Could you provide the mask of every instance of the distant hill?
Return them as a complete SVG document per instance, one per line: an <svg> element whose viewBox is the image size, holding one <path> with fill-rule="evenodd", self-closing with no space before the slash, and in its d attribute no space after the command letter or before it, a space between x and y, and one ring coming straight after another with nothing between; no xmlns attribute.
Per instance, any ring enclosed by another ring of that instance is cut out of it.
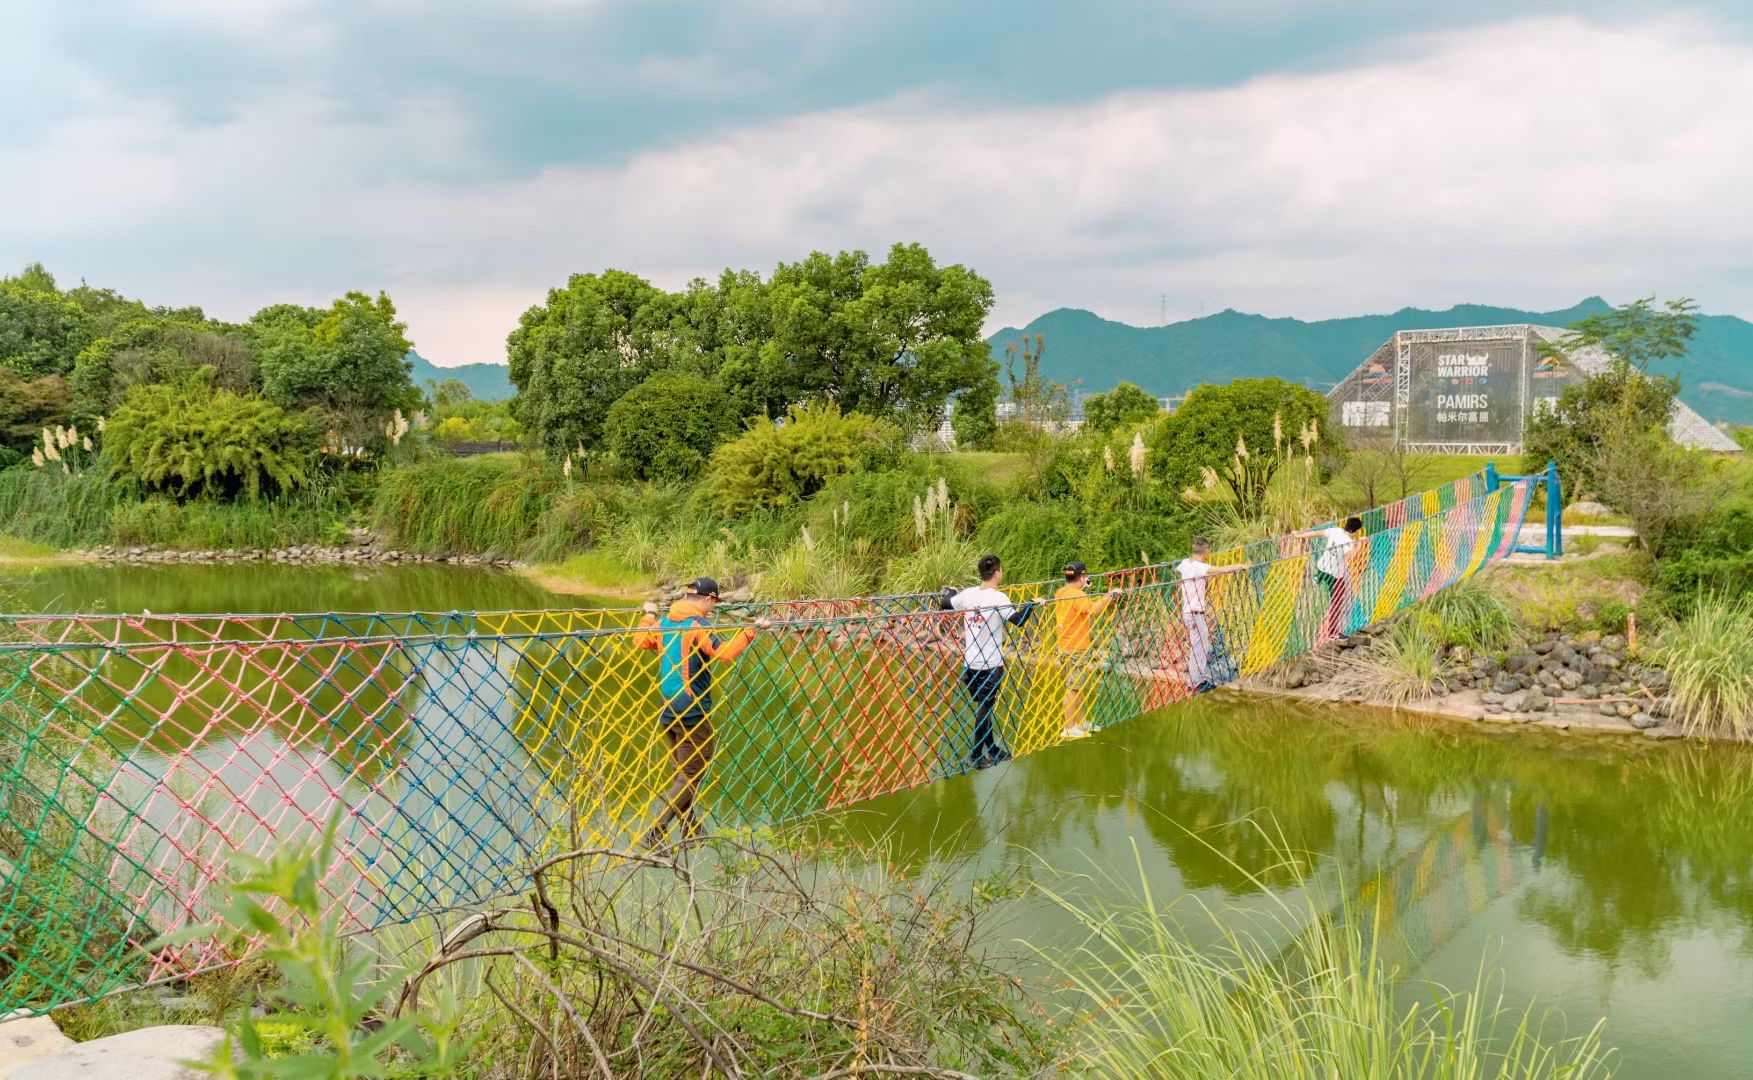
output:
<svg viewBox="0 0 1753 1080"><path fill-rule="evenodd" d="M1476 305L1459 305L1443 311L1408 308L1394 313L1313 321L1267 317L1226 310L1213 315L1157 327L1138 327L1112 321L1081 309L1060 309L1040 316L1023 328L1005 327L988 337L1000 362L1004 343L1039 332L1046 337L1043 375L1068 385L1081 378L1078 390L1086 394L1108 390L1124 379L1161 396L1179 394L1202 381L1221 382L1243 377L1278 376L1326 392L1397 330L1497 324L1530 323L1563 327L1583 317L1610 309L1600 297L1590 297L1569 309L1541 312ZM1709 419L1753 424L1753 323L1730 316L1701 317L1691 353L1678 368L1684 400Z"/></svg>
<svg viewBox="0 0 1753 1080"><path fill-rule="evenodd" d="M441 367L433 364L411 350L406 357L413 364L412 378L416 386L423 389L428 381L439 382L448 379L458 379L468 387L472 396L480 400L498 400L511 398L515 391L510 379L508 365L491 363L475 363L449 367Z"/></svg>

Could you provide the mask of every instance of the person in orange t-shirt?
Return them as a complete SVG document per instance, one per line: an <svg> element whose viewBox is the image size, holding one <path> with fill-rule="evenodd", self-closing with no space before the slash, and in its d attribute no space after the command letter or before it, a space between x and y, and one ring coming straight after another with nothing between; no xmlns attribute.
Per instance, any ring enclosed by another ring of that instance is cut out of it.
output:
<svg viewBox="0 0 1753 1080"><path fill-rule="evenodd" d="M1102 596L1092 597L1087 592L1089 578L1084 563L1075 560L1066 564L1064 571L1066 583L1054 592L1055 628L1060 664L1067 678L1063 706L1065 721L1062 738L1071 739L1086 737L1090 733L1085 718L1086 696L1099 671L1092 649L1093 630L1097 617L1120 593L1115 589Z"/></svg>

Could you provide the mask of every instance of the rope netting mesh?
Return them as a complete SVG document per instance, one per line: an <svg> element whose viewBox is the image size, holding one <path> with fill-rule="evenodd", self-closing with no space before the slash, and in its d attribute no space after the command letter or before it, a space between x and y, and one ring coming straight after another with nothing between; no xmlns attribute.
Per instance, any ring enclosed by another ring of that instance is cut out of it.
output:
<svg viewBox="0 0 1753 1080"><path fill-rule="evenodd" d="M337 860L323 888L347 930L361 931L488 900L517 888L534 857L576 847L632 844L694 796L695 810L718 831L772 825L968 771L981 744L1012 757L1058 743L1069 724L1095 730L1266 668L1402 609L1509 553L1532 495L1528 480L1490 489L1477 474L1367 514L1365 536L1343 549L1340 581L1320 572L1324 543L1301 534L1213 556L1211 564L1241 568L1188 587L1164 564L1098 574L1091 593L1122 590L1110 604L1051 599L1043 583L1008 588L1013 600L1042 599L1032 619L1006 632L1003 680L979 689L963 679L964 617L923 596L790 601L725 610L716 631L730 638L750 615L772 620L733 663L717 663L709 715L686 730L660 722L659 641L626 609L399 614L0 616L0 1012L65 1004L235 961L241 956L202 938L146 949L155 936L208 922L235 853L260 854L337 822Z"/></svg>

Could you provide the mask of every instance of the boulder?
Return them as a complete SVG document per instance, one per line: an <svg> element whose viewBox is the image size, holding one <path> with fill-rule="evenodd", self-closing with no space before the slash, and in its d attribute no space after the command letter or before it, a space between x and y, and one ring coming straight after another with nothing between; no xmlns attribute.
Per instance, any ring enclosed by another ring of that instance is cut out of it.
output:
<svg viewBox="0 0 1753 1080"><path fill-rule="evenodd" d="M1502 702L1502 707L1509 712L1523 712L1529 692L1519 690L1506 696Z"/></svg>
<svg viewBox="0 0 1753 1080"><path fill-rule="evenodd" d="M1647 713L1639 711L1628 718L1631 725L1639 730L1644 730L1655 727L1660 722L1657 718Z"/></svg>
<svg viewBox="0 0 1753 1080"><path fill-rule="evenodd" d="M1541 670L1536 678L1536 682L1538 686L1548 689L1557 689L1560 685L1559 675L1553 671L1547 670Z"/></svg>
<svg viewBox="0 0 1753 1080"><path fill-rule="evenodd" d="M1491 691L1499 696L1499 701L1505 696L1513 693L1520 689L1519 684L1515 678L1507 674L1498 674L1491 683Z"/></svg>
<svg viewBox="0 0 1753 1080"><path fill-rule="evenodd" d="M11 1072L10 1080L197 1080L207 1074L182 1063L210 1057L224 1042L224 1031L212 1026L170 1025L143 1029L77 1044L52 1056L40 1058Z"/></svg>
<svg viewBox="0 0 1753 1080"><path fill-rule="evenodd" d="M1525 711L1532 712L1539 712L1548 711L1551 707L1549 699L1537 689L1528 692L1522 706Z"/></svg>
<svg viewBox="0 0 1753 1080"><path fill-rule="evenodd" d="M1576 650L1567 643L1559 642L1549 655L1551 659L1563 665L1571 664L1577 657Z"/></svg>
<svg viewBox="0 0 1753 1080"><path fill-rule="evenodd" d="M1565 513L1583 517L1606 517L1613 516L1611 509L1598 501L1586 500L1580 500L1565 508Z"/></svg>
<svg viewBox="0 0 1753 1080"><path fill-rule="evenodd" d="M1640 683L1651 691L1659 694L1665 692L1670 684L1667 672L1660 668L1650 667L1644 669L1639 678Z"/></svg>
<svg viewBox="0 0 1753 1080"><path fill-rule="evenodd" d="M1607 702L1603 702L1597 707L1600 714L1606 716L1617 716L1618 714L1616 703Z"/></svg>
<svg viewBox="0 0 1753 1080"><path fill-rule="evenodd" d="M1552 652L1556 644L1554 640L1548 639L1535 643L1532 647L1532 652L1538 655L1544 656Z"/></svg>
<svg viewBox="0 0 1753 1080"><path fill-rule="evenodd" d="M1601 645L1604 650L1613 654L1623 653L1626 647L1626 638L1619 634L1606 634L1601 641Z"/></svg>
<svg viewBox="0 0 1753 1080"><path fill-rule="evenodd" d="M1614 704L1616 714L1623 718L1628 718L1640 711L1638 704L1627 701L1621 701Z"/></svg>
<svg viewBox="0 0 1753 1080"><path fill-rule="evenodd" d="M1487 691L1481 695L1481 700L1484 705L1500 705L1504 700L1505 694L1494 691Z"/></svg>
<svg viewBox="0 0 1753 1080"><path fill-rule="evenodd" d="M27 1064L65 1051L77 1045L63 1034L49 1016L28 1016L8 1020L0 1024L0 1078L10 1077Z"/></svg>
<svg viewBox="0 0 1753 1080"><path fill-rule="evenodd" d="M1585 700L1591 700L1600 697L1600 691L1597 685L1587 682L1583 682L1574 691L1573 696Z"/></svg>
<svg viewBox="0 0 1753 1080"><path fill-rule="evenodd" d="M1567 670L1560 673L1557 677L1559 686L1567 692L1574 692L1584 685L1584 678L1582 674L1571 670Z"/></svg>

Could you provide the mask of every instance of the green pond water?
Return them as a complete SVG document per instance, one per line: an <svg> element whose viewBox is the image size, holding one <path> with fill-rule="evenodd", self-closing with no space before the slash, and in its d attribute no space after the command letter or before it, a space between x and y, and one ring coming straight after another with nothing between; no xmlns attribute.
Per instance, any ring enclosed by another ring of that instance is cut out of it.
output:
<svg viewBox="0 0 1753 1080"><path fill-rule="evenodd" d="M979 774L943 781L842 811L831 826L880 843L902 869L948 871L958 881L1005 871L1094 902L1131 896L1142 872L1159 903L1195 898L1222 916L1264 911L1279 897L1295 898L1303 872L1324 895L1378 896L1392 924L1391 957L1412 973L1456 988L1472 986L1483 958L1501 972L1506 1005L1518 1010L1531 999L1562 1012L1573 1034L1604 1016L1625 1077L1731 1077L1753 1073L1753 757L1742 749L1614 740L1407 720L1364 711L1305 707L1213 694ZM14 609L183 612L462 610L576 606L508 574L454 567L73 566L4 573L0 591ZM998 935L1050 950L1075 939L1071 919L1046 901L1026 899L1008 909ZM1285 867L1283 850L1305 853L1298 868Z"/></svg>

